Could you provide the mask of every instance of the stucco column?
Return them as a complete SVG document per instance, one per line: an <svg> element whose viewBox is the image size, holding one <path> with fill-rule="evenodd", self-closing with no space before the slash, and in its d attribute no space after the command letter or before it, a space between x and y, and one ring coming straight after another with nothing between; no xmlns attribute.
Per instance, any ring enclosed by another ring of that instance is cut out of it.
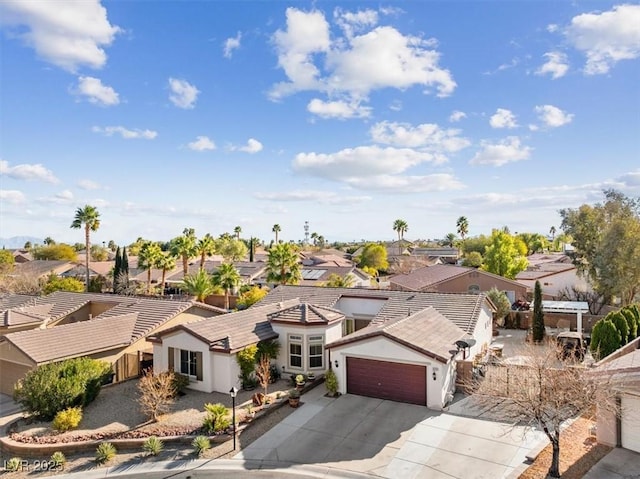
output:
<svg viewBox="0 0 640 479"><path fill-rule="evenodd" d="M582 333L583 329L582 324L582 310L579 309L577 312L577 331L578 333Z"/></svg>

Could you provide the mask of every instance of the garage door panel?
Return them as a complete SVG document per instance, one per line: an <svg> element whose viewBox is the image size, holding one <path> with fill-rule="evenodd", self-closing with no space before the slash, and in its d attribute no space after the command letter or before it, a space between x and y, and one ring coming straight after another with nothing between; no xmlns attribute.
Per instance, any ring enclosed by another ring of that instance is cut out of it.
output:
<svg viewBox="0 0 640 479"><path fill-rule="evenodd" d="M422 405L426 405L426 366L349 357L347 357L347 393Z"/></svg>
<svg viewBox="0 0 640 479"><path fill-rule="evenodd" d="M621 397L621 407L622 411L621 418L621 443L622 447L640 453L640 397L630 396L626 395Z"/></svg>

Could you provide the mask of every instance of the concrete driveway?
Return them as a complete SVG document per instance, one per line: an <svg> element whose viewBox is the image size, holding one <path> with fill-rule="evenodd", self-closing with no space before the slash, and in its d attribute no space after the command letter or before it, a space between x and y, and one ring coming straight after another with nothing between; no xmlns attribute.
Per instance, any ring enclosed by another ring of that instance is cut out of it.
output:
<svg viewBox="0 0 640 479"><path fill-rule="evenodd" d="M335 399L323 397L324 388L317 388L302 396L305 404L262 437L250 445L234 458L244 460L246 469L266 469L276 464L280 467L290 464L322 465L332 471L338 477L352 473L391 478L412 478L427 477L431 479L446 478L504 478L525 460L525 456L544 436L540 433L511 428L498 422L429 410L424 407L358 396L348 395Z"/></svg>

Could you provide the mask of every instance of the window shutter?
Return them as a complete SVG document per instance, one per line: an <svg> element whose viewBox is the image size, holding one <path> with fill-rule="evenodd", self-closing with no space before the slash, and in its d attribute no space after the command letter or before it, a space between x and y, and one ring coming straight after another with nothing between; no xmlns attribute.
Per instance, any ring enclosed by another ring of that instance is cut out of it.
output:
<svg viewBox="0 0 640 479"><path fill-rule="evenodd" d="M196 352L196 378L199 382L203 380L203 356L202 352Z"/></svg>
<svg viewBox="0 0 640 479"><path fill-rule="evenodd" d="M174 348L169 346L168 351L168 369L172 371L176 370L175 369L174 365L175 355Z"/></svg>

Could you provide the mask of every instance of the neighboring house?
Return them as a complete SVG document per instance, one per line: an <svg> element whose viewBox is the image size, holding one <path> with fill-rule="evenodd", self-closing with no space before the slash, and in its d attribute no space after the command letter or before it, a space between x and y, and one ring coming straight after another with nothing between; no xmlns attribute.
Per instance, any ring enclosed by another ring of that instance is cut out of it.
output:
<svg viewBox="0 0 640 479"><path fill-rule="evenodd" d="M302 260L301 261L303 266L328 266L349 267L354 265L354 262L346 258L342 255L325 253L324 250L320 252L314 252L310 253L304 252L301 253Z"/></svg>
<svg viewBox="0 0 640 479"><path fill-rule="evenodd" d="M593 372L606 375L616 387L620 408L620 412L618 417L611 411L599 409L597 413L597 441L605 445L622 447L640 453L640 337L636 339L597 363Z"/></svg>
<svg viewBox="0 0 640 479"><path fill-rule="evenodd" d="M266 262L259 262L240 261L232 263L237 270L241 279L240 284L253 284L259 281L259 278L266 272ZM167 274L166 282L168 287L178 288L182 282L184 277L181 261L177 261L177 268L172 271L171 274ZM214 274L223 262L221 259L219 260L205 260L203 268L208 274ZM190 262L188 269L188 275L196 274L200 268L200 260Z"/></svg>
<svg viewBox="0 0 640 479"><path fill-rule="evenodd" d="M191 378L189 388L206 392L227 392L234 386L240 387L240 370L236 360L236 354L246 347L271 339L279 339L282 346L279 357L274 362L282 372L302 373L309 372L324 373L328 367L324 349L325 343L341 337L341 323L344 316L339 311L303 303L296 299L284 302L255 307L228 314L223 317L209 319L195 323L181 325L164 331L149 338L154 346L154 370L174 370Z"/></svg>
<svg viewBox="0 0 640 479"><path fill-rule="evenodd" d="M303 266L301 269L301 285L310 286L323 286L330 278L333 275L343 278L350 277L352 282L351 287L366 288L370 286L371 282L371 276L353 265L345 267L327 265L323 264L318 266Z"/></svg>
<svg viewBox="0 0 640 479"><path fill-rule="evenodd" d="M177 301L99 294L58 292L39 298L23 307L8 310L8 314L30 314L41 322L34 321L35 329L10 333L0 338L0 393L12 394L15 383L30 370L40 365L77 357L88 357L108 361L113 365L115 376L114 381L119 381L138 376L143 368L152 363L152 348L146 341L147 336L167 328L221 314L223 310L191 301Z"/></svg>
<svg viewBox="0 0 640 479"><path fill-rule="evenodd" d="M65 260L33 260L22 263L16 263L13 271L10 275L19 275L32 276L38 278L45 278L51 274L59 276L75 267L76 263Z"/></svg>
<svg viewBox="0 0 640 479"><path fill-rule="evenodd" d="M16 249L11 251L14 257L15 263L25 263L33 260L33 256L32 255L28 250L22 249Z"/></svg>
<svg viewBox="0 0 640 479"><path fill-rule="evenodd" d="M562 253L550 253L546 254L534 254L527 257L529 264L526 270L517 274L515 280L533 291L536 281L539 281L544 299L563 299L562 293L567 291L571 292L573 288L579 291L591 291L592 289L588 281L578 274L577 268L572 264L569 257Z"/></svg>
<svg viewBox="0 0 640 479"><path fill-rule="evenodd" d="M112 272L115 265L115 261L89 261L89 270L90 278L93 278L101 276L105 277L109 277ZM69 277L77 279L83 282L86 280L86 268L84 262L76 262L74 267L60 274L61 277Z"/></svg>
<svg viewBox="0 0 640 479"><path fill-rule="evenodd" d="M433 266L424 267L407 274L396 275L389 278L390 289L398 291L410 291L460 293L473 293L488 292L494 287L504 292L512 303L519 299L527 299L527 287L515 281L484 271L474 268L444 264L438 264Z"/></svg>
<svg viewBox="0 0 640 479"><path fill-rule="evenodd" d="M436 262L435 264L456 264L460 256L460 252L457 248L451 247L434 247L430 248L424 247L417 247L412 249L411 254L413 256L426 258L430 258L430 260Z"/></svg>
<svg viewBox="0 0 640 479"><path fill-rule="evenodd" d="M28 307L34 303L37 297L29 295L15 294L4 294L0 296L0 337L10 332L36 328L43 322L43 318Z"/></svg>

